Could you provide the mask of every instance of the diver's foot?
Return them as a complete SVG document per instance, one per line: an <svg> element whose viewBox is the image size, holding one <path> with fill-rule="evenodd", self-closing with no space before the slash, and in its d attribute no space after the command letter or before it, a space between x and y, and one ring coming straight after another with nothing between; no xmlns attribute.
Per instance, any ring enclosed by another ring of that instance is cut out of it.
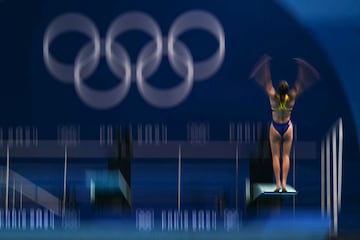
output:
<svg viewBox="0 0 360 240"><path fill-rule="evenodd" d="M282 187L282 192L288 192L286 188L287 187Z"/></svg>
<svg viewBox="0 0 360 240"><path fill-rule="evenodd" d="M275 192L280 192L281 187L280 189L280 187L276 187L274 191Z"/></svg>

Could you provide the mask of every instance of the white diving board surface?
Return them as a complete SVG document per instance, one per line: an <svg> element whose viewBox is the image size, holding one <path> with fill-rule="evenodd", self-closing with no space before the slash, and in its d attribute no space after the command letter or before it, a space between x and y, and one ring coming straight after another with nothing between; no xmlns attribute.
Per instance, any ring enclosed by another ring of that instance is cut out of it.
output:
<svg viewBox="0 0 360 240"><path fill-rule="evenodd" d="M274 192L274 191L276 188L276 184L272 183L254 183L253 186L253 200L254 200L260 196L264 195L273 196L289 196L296 195L298 192L292 186L288 185L286 186L287 192L282 192L282 190L281 190L278 192Z"/></svg>

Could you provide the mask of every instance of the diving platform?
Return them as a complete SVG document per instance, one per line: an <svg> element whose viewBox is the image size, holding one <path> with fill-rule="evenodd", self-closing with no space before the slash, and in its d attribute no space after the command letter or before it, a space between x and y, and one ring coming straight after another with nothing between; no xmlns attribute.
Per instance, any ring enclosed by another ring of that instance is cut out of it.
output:
<svg viewBox="0 0 360 240"><path fill-rule="evenodd" d="M253 186L253 190L252 199L254 200L260 197L261 196L277 196L281 197L282 196L293 196L297 194L298 193L296 189L289 185L286 186L287 191L285 192L284 193L281 189L279 192L274 192L274 191L276 188L276 184L272 183L254 183Z"/></svg>
<svg viewBox="0 0 360 240"><path fill-rule="evenodd" d="M87 171L86 174L87 178L87 182L90 186L90 194L91 202L97 202L96 195L102 196L100 195L105 195L106 201L112 201L108 199L118 198L118 192L121 192L121 194L127 203L130 208L132 204L131 193L131 189L128 183L123 175L120 170L110 170L96 171L92 171Z"/></svg>

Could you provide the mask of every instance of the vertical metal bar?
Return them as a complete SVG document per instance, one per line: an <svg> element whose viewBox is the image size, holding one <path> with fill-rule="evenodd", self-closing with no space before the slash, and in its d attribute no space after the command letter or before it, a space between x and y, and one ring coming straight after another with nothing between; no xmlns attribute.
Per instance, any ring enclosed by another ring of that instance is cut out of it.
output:
<svg viewBox="0 0 360 240"><path fill-rule="evenodd" d="M104 128L105 127L101 126L99 128L99 141L100 145L103 145L104 143L104 135L103 137L104 133Z"/></svg>
<svg viewBox="0 0 360 240"><path fill-rule="evenodd" d="M179 145L178 160L178 197L177 202L178 202L177 206L178 204L178 211L180 214L181 206L181 145Z"/></svg>
<svg viewBox="0 0 360 240"><path fill-rule="evenodd" d="M330 218L331 210L331 203L330 186L330 175L331 171L330 166L330 138L329 133L326 137L326 188L327 206L327 214Z"/></svg>
<svg viewBox="0 0 360 240"><path fill-rule="evenodd" d="M12 209L15 209L15 189L16 187L15 182L15 178L13 178L13 185L12 200Z"/></svg>
<svg viewBox="0 0 360 240"><path fill-rule="evenodd" d="M23 192L22 186L22 182L20 185L20 210L22 210L23 206L23 201L22 190Z"/></svg>
<svg viewBox="0 0 360 240"><path fill-rule="evenodd" d="M342 184L342 173L343 155L343 123L341 118L340 117L339 126L339 144L338 155L339 153L338 160L339 167L338 170L338 208L340 211L341 207L341 202Z"/></svg>
<svg viewBox="0 0 360 240"><path fill-rule="evenodd" d="M164 125L164 132L165 142L163 143L167 144L168 138L167 125Z"/></svg>
<svg viewBox="0 0 360 240"><path fill-rule="evenodd" d="M324 141L322 141L321 144L321 213L322 217L324 217L325 211L325 154L324 145Z"/></svg>
<svg viewBox="0 0 360 240"><path fill-rule="evenodd" d="M9 202L9 198L8 200L9 196L9 166L10 162L9 153L9 145L7 145L7 157L6 174L6 186L5 203L5 220L7 221L8 212Z"/></svg>
<svg viewBox="0 0 360 240"><path fill-rule="evenodd" d="M333 225L334 223L333 229L335 236L337 236L338 224L338 213L337 208L338 210L337 195L337 170L337 153L336 134L336 127L335 125L332 131L332 149L333 169Z"/></svg>
<svg viewBox="0 0 360 240"><path fill-rule="evenodd" d="M255 142L256 138L255 135L256 137L256 126L254 122L253 121L252 128L252 142Z"/></svg>
<svg viewBox="0 0 360 240"><path fill-rule="evenodd" d="M3 146L3 130L4 129L0 128L0 146Z"/></svg>
<svg viewBox="0 0 360 240"><path fill-rule="evenodd" d="M160 140L159 141L160 137L160 133L159 126L158 124L155 124L154 129L154 138L155 144L159 144Z"/></svg>
<svg viewBox="0 0 360 240"><path fill-rule="evenodd" d="M142 144L142 137L143 139L142 134L143 136L142 131L142 125L138 124L137 129L137 138L138 144Z"/></svg>
<svg viewBox="0 0 360 240"><path fill-rule="evenodd" d="M35 127L33 127L33 139L34 137L33 142L36 147L37 145L38 147L38 129Z"/></svg>
<svg viewBox="0 0 360 240"><path fill-rule="evenodd" d="M239 153L238 144L236 144L236 180L235 178L236 182L235 186L236 190L235 188L235 194L236 198L235 201L236 205L236 209L238 212L238 173L239 157Z"/></svg>
<svg viewBox="0 0 360 240"><path fill-rule="evenodd" d="M247 122L245 124L245 141L246 143L250 142L250 124L251 123Z"/></svg>
<svg viewBox="0 0 360 240"><path fill-rule="evenodd" d="M113 125L108 125L108 144L111 145L113 144Z"/></svg>
<svg viewBox="0 0 360 240"><path fill-rule="evenodd" d="M242 123L237 123L237 142L243 142L243 132Z"/></svg>
<svg viewBox="0 0 360 240"><path fill-rule="evenodd" d="M149 124L145 124L144 128L146 129L144 129L145 133L144 131L145 135L145 144L151 143L149 141L150 136L149 138Z"/></svg>
<svg viewBox="0 0 360 240"><path fill-rule="evenodd" d="M63 191L63 199L62 214L63 218L65 214L66 200L66 191L67 191L66 187L67 177L67 160L68 156L67 149L67 145L65 145L65 149L64 162L64 174Z"/></svg>

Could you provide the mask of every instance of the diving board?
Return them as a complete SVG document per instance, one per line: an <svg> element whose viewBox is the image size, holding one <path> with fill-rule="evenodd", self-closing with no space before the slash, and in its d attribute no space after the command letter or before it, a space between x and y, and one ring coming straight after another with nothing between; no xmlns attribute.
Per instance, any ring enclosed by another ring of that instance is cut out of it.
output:
<svg viewBox="0 0 360 240"><path fill-rule="evenodd" d="M286 186L287 192L282 192L280 189L280 192L274 192L275 188L276 188L276 184L272 183L254 183L253 186L253 200L263 195L266 196L266 195L271 196L293 196L297 194L297 191L292 186L288 185Z"/></svg>
<svg viewBox="0 0 360 240"><path fill-rule="evenodd" d="M109 170L96 171L92 170L94 171L86 171L87 181L90 185L90 189L91 201L95 200L95 188L99 189L103 191L108 192L119 190L121 191L125 199L126 199L130 206L131 206L132 202L131 195L131 189L129 185L122 174L121 171L117 170L107 171Z"/></svg>

